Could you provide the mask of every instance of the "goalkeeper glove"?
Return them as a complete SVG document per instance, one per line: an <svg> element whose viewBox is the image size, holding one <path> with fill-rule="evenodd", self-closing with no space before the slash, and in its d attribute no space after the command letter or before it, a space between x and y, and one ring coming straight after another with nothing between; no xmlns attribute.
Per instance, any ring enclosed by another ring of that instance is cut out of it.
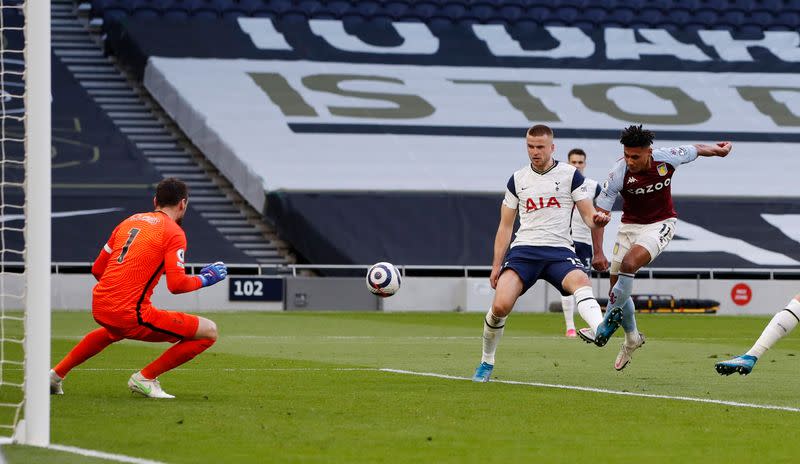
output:
<svg viewBox="0 0 800 464"><path fill-rule="evenodd" d="M202 283L202 287L206 287L217 283L223 280L227 277L227 266L222 262L215 262L215 263L207 265L201 269L199 276Z"/></svg>

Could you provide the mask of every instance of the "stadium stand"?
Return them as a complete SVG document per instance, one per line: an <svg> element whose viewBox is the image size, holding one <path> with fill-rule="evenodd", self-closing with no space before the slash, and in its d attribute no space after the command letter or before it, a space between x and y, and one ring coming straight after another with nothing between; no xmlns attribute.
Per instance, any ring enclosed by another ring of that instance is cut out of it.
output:
<svg viewBox="0 0 800 464"><path fill-rule="evenodd" d="M153 111L158 105L148 101L116 70L75 14L53 10L53 123L54 129L53 262L91 262L114 226L123 218L135 212L151 210L155 184L163 177L177 176L188 183L191 196L190 212L185 222L191 247L187 256L190 262L207 262L222 259L236 263L287 263L282 242L272 243L270 233L257 218L254 227L253 213L235 204L238 195L225 194L231 190L219 176L207 173L190 153L191 146L177 139Z"/></svg>
<svg viewBox="0 0 800 464"><path fill-rule="evenodd" d="M785 187L798 163L791 155L800 141L797 97L791 95L798 65L796 40L800 1L601 0L413 1L166 0L152 1L95 0L80 6L90 24L105 35L105 48L145 87L207 158L229 178L236 189L307 261L321 263L363 263L386 259L404 263L480 265L489 263L500 194L509 174L524 164L521 140L531 121L552 124L561 150L580 145L590 153L589 176L601 180L620 152L614 139L625 124L641 121L655 130L662 145L730 139L737 144L733 155L724 161L702 161L681 170L673 187L681 220L677 239L659 260L659 267L713 267L796 266L800 261L800 246L790 230L798 209ZM786 169L757 171L771 180L766 183L749 174L757 155L761 165L777 164Z"/></svg>

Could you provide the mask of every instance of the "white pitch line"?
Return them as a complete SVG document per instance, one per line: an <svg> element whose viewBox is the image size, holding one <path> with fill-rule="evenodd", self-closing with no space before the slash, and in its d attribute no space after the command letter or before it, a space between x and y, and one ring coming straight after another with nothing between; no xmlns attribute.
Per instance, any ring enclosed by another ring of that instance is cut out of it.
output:
<svg viewBox="0 0 800 464"><path fill-rule="evenodd" d="M104 459L127 463L138 464L165 464L160 461L157 461L124 455L86 449L70 446L51 444L46 448L85 456Z"/></svg>
<svg viewBox="0 0 800 464"><path fill-rule="evenodd" d="M51 444L43 448L76 454L84 456L105 459L120 462L136 464L164 464L162 462L124 455L86 449L71 446ZM0 441L0 446L4 445L8 445L13 443L12 439L8 438L2 438ZM2 454L0 454L0 463L4 462Z"/></svg>
<svg viewBox="0 0 800 464"><path fill-rule="evenodd" d="M528 382L508 380L491 380L491 382L506 384L570 390L610 394L614 395L673 400L681 401L716 404L737 407L785 411L790 412L800 412L800 408L784 406L756 404L722 400L691 397L641 393L612 390L599 388L569 385L540 383L541 382ZM383 368L379 371L400 374L456 380L464 380L471 381L471 378L434 373L419 372L397 369Z"/></svg>

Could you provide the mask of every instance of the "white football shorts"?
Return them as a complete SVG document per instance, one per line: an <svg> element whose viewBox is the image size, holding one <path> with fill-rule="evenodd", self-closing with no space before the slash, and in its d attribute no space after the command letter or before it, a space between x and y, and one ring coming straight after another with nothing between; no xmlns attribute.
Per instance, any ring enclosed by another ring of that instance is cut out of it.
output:
<svg viewBox="0 0 800 464"><path fill-rule="evenodd" d="M610 272L617 275L621 263L624 257L633 245L638 245L644 247L649 253L651 257L650 263L662 252L674 237L676 222L676 218L671 218L650 224L622 224L619 229L613 251Z"/></svg>

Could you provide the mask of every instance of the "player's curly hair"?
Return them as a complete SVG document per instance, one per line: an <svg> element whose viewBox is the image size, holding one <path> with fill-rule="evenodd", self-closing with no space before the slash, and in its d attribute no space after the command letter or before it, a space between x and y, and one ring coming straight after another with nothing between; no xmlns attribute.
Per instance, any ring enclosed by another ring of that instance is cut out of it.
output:
<svg viewBox="0 0 800 464"><path fill-rule="evenodd" d="M651 130L643 129L642 125L631 125L622 131L620 142L624 147L648 147L652 145L655 135Z"/></svg>
<svg viewBox="0 0 800 464"><path fill-rule="evenodd" d="M188 198L188 188L185 183L175 178L170 177L160 181L156 188L156 196L155 194L156 205L160 207L165 207L178 205L182 200Z"/></svg>

